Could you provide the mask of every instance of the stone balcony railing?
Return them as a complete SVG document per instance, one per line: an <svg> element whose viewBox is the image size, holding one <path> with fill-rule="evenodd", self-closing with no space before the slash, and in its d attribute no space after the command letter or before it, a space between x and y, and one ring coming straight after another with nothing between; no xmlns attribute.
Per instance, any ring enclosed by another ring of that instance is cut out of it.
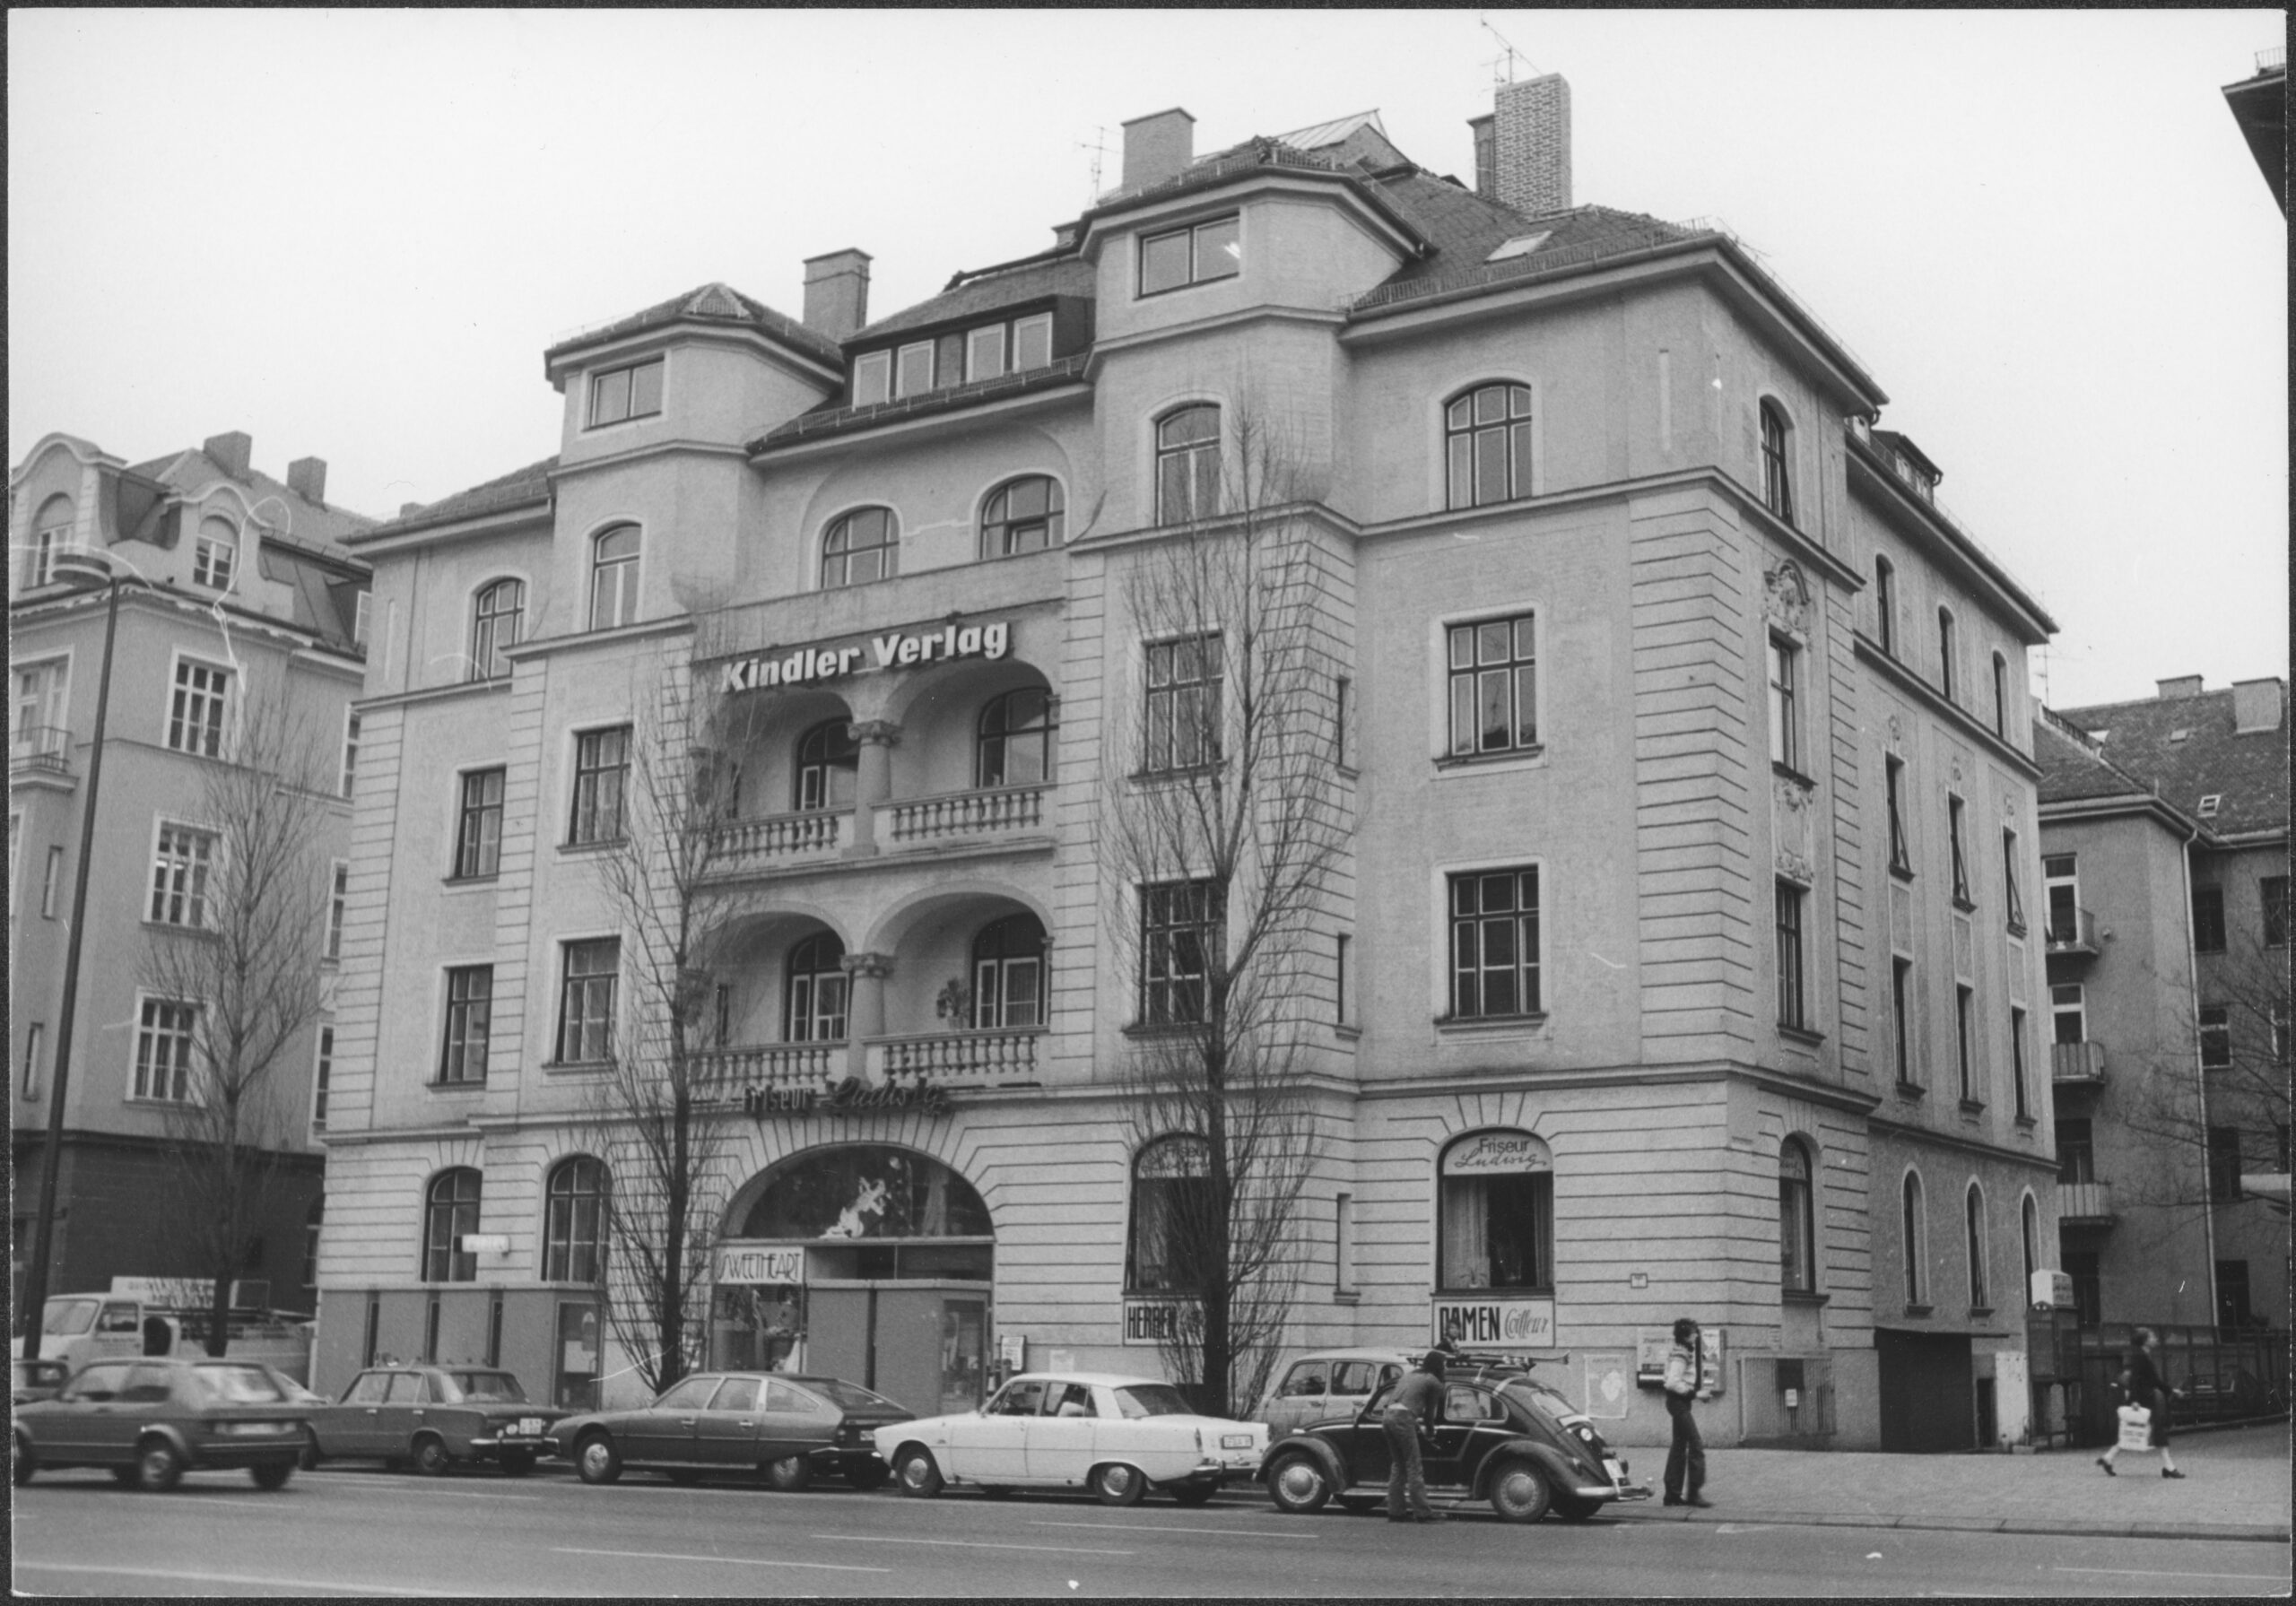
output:
<svg viewBox="0 0 2296 1606"><path fill-rule="evenodd" d="M1007 1029L987 1029L943 1033L876 1037L866 1040L871 1071L882 1078L918 1078L944 1086L978 1086L1037 1081L1039 1044L1046 1034L1044 1027Z"/></svg>
<svg viewBox="0 0 2296 1606"><path fill-rule="evenodd" d="M2101 1086L2105 1073L2105 1055L2101 1043L2089 1041L2054 1044L2050 1046L2052 1081L2054 1085Z"/></svg>
<svg viewBox="0 0 2296 1606"><path fill-rule="evenodd" d="M725 868L752 868L803 858L832 855L852 841L853 812L849 811L811 811L729 820L718 828L718 853Z"/></svg>
<svg viewBox="0 0 2296 1606"><path fill-rule="evenodd" d="M964 838L1043 828L1048 785L1039 785L967 791L891 803L883 808L889 845L895 849L941 844Z"/></svg>
<svg viewBox="0 0 2296 1606"><path fill-rule="evenodd" d="M737 1095L750 1086L778 1089L819 1087L846 1075L849 1044L841 1039L756 1046L737 1046L706 1051L696 1057L696 1066L705 1085L718 1092Z"/></svg>

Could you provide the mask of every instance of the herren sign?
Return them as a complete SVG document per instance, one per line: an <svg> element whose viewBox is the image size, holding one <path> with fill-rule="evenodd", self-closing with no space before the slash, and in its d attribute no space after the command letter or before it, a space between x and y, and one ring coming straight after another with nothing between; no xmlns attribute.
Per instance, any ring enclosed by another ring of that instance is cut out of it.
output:
<svg viewBox="0 0 2296 1606"><path fill-rule="evenodd" d="M746 1088L744 1097L744 1112L755 1119L886 1109L915 1110L927 1115L946 1116L953 1109L946 1089L926 1081L872 1086L857 1078L848 1078L827 1088Z"/></svg>
<svg viewBox="0 0 2296 1606"><path fill-rule="evenodd" d="M896 631L855 643L803 647L787 654L762 654L733 660L724 667L724 690L729 693L787 686L811 685L861 673L977 656L994 661L1005 655L1011 646L1011 625L1003 620L979 625L954 619L940 629L918 631Z"/></svg>

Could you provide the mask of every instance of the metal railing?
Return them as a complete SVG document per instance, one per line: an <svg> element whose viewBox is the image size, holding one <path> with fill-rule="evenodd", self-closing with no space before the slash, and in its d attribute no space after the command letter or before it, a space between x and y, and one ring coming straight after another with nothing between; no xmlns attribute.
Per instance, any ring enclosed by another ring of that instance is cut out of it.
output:
<svg viewBox="0 0 2296 1606"><path fill-rule="evenodd" d="M2051 1077L2054 1085L2102 1085L2105 1074L2105 1054L2101 1044L2091 1041L2078 1041L2050 1045Z"/></svg>
<svg viewBox="0 0 2296 1606"><path fill-rule="evenodd" d="M39 769L60 774L69 772L70 732L68 728L45 725L18 727L11 731L11 769Z"/></svg>
<svg viewBox="0 0 2296 1606"><path fill-rule="evenodd" d="M2097 951L2096 922L2093 913L2085 907L2076 907L2068 912L2053 911L2049 916L2046 936L2046 951L2051 955L2094 954Z"/></svg>
<svg viewBox="0 0 2296 1606"><path fill-rule="evenodd" d="M886 806L889 840L898 844L919 843L1042 827L1047 784L970 791L892 803Z"/></svg>
<svg viewBox="0 0 2296 1606"><path fill-rule="evenodd" d="M2169 1402L2171 1426L2285 1416L2291 1393L2289 1333L2283 1329L2151 1324L2161 1341L2154 1360L2168 1385L2181 1394ZM2068 1402L2067 1419L2075 1442L2087 1447L2112 1443L2118 1431L2117 1411L2123 1399L2118 1379L2126 1365L2135 1324L2108 1323L2079 1331L2079 1374L2074 1398Z"/></svg>
<svg viewBox="0 0 2296 1606"><path fill-rule="evenodd" d="M2256 74L2260 75L2274 72L2285 72L2285 45L2268 48L2258 51L2256 56Z"/></svg>

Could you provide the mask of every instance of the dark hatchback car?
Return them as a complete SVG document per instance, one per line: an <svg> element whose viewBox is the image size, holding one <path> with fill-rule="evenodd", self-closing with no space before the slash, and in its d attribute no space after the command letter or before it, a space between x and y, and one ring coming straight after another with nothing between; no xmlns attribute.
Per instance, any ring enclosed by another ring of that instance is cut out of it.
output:
<svg viewBox="0 0 2296 1606"><path fill-rule="evenodd" d="M1455 1364L1447 1375L1440 1420L1422 1439L1423 1471L1428 1489L1489 1501L1500 1517L1535 1523L1551 1509L1568 1521L1584 1521L1610 1501L1649 1498L1649 1489L1627 1483L1627 1463L1606 1445L1587 1418L1557 1393L1535 1381L1519 1363ZM1301 1428L1271 1445L1261 1474L1278 1509L1300 1514L1318 1511L1335 1497L1348 1510L1369 1510L1383 1505L1391 1461L1381 1419L1393 1385L1379 1389L1359 1411Z"/></svg>
<svg viewBox="0 0 2296 1606"><path fill-rule="evenodd" d="M878 1427L910 1419L916 1413L891 1400L837 1377L753 1372L709 1372L683 1378L647 1407L570 1417L552 1429L557 1454L572 1460L583 1482L611 1483L627 1468L660 1469L674 1481L689 1482L711 1473L761 1472L774 1489L796 1491L820 1476L834 1476L858 1489L876 1489L890 1476L871 1437Z"/></svg>
<svg viewBox="0 0 2296 1606"><path fill-rule="evenodd" d="M151 1358L93 1361L75 1373L57 1397L15 1407L13 1426L13 1481L23 1486L41 1469L105 1466L120 1483L158 1492L172 1488L186 1471L246 1469L262 1489L280 1489L298 1465L306 1412L289 1400L278 1379L262 1364L234 1360Z"/></svg>
<svg viewBox="0 0 2296 1606"><path fill-rule="evenodd" d="M524 1476L552 1446L547 1432L568 1412L529 1402L516 1375L496 1368L454 1366L372 1367L356 1376L338 1402L309 1407L309 1428L302 1463L309 1468L322 1460L361 1458L409 1466L426 1475L442 1474L458 1463L491 1462L509 1476Z"/></svg>

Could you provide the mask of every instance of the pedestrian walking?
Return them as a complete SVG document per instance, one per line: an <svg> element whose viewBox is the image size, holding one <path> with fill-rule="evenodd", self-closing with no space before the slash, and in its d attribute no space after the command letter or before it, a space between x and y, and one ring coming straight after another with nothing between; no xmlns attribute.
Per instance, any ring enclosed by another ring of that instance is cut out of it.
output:
<svg viewBox="0 0 2296 1606"><path fill-rule="evenodd" d="M1422 1425L1431 1428L1440 1419L1446 1359L1441 1350L1431 1350L1396 1384L1383 1413L1382 1425L1391 1453L1387 1504L1389 1522L1439 1522L1447 1519L1434 1511L1429 1501L1424 1480L1420 1438Z"/></svg>
<svg viewBox="0 0 2296 1606"><path fill-rule="evenodd" d="M2177 1468L2169 1452L2168 1403L2171 1397L2181 1397L2183 1391L2169 1388L2157 1366L2158 1334L2149 1327L2137 1328L2121 1381L2129 1402L2146 1408L2150 1414L2150 1445L2162 1454L2161 1478L2182 1480L2186 1475ZM2117 1441L2096 1463L2109 1476L2118 1476L2114 1463L2122 1447Z"/></svg>
<svg viewBox="0 0 2296 1606"><path fill-rule="evenodd" d="M1664 1506L1710 1506L1701 1491L1707 1476L1703 1441L1692 1415L1692 1406L1711 1397L1702 1386L1703 1336L1696 1322L1684 1317L1675 1322L1663 1383L1665 1406L1672 1421L1672 1438L1664 1474Z"/></svg>

